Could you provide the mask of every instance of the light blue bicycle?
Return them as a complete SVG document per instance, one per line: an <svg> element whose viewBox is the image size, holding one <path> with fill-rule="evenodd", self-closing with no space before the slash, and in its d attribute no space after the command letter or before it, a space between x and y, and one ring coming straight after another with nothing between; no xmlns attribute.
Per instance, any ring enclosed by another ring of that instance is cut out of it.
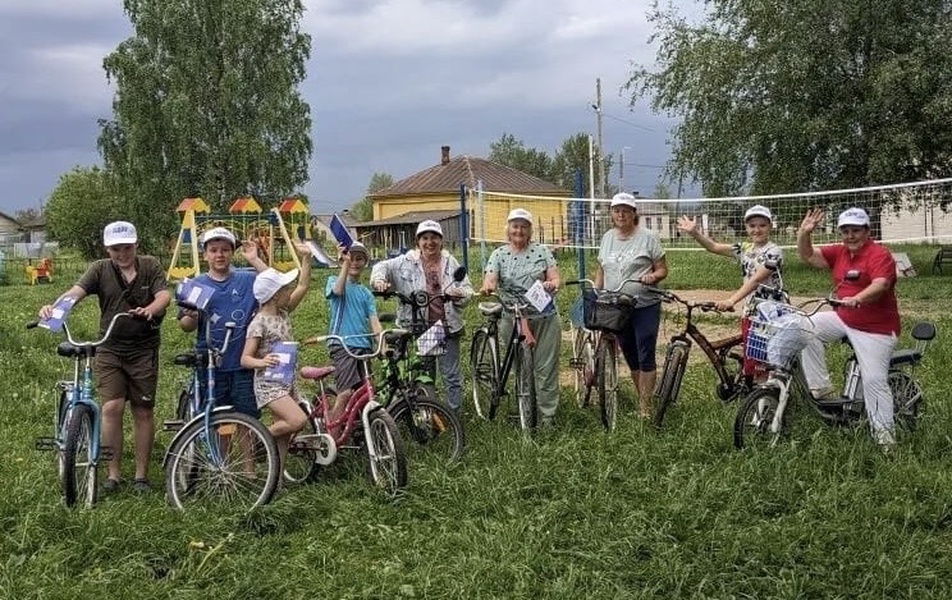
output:
<svg viewBox="0 0 952 600"><path fill-rule="evenodd" d="M102 338L96 341L79 342L73 339L66 323L61 326L68 340L58 345L56 354L74 360L73 379L56 382L58 403L55 421L54 437L48 438L38 438L35 445L38 450L57 451L58 471L66 506L72 507L79 501L90 508L98 498L97 470L100 460L111 458L111 449L100 445L101 425L101 410L97 400L93 383L92 362L97 347L101 346L110 336L117 321L121 318L133 318L129 313L118 313L111 320ZM41 322L35 321L27 324L28 330L37 327Z"/></svg>

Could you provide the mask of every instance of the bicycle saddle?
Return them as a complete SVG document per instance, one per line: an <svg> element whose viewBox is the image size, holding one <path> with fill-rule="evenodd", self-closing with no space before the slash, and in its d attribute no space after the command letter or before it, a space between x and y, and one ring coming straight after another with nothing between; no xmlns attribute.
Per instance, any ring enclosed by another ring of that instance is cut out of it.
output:
<svg viewBox="0 0 952 600"><path fill-rule="evenodd" d="M321 367L313 367L309 366L300 368L300 374L303 379L320 380L335 372L335 367L331 366Z"/></svg>
<svg viewBox="0 0 952 600"><path fill-rule="evenodd" d="M57 347L57 354L64 357L70 358L84 356L87 351L90 357L91 356L95 355L95 347L81 348L74 346L68 342L62 342Z"/></svg>

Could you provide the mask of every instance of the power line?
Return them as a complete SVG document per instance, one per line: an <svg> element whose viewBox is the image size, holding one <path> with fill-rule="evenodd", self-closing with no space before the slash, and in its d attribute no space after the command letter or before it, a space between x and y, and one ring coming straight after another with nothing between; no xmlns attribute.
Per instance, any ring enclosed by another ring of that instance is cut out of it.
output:
<svg viewBox="0 0 952 600"><path fill-rule="evenodd" d="M610 114L602 112L603 116L624 123L641 130L648 132L652 132L656 133L657 130L647 127L626 119Z"/></svg>

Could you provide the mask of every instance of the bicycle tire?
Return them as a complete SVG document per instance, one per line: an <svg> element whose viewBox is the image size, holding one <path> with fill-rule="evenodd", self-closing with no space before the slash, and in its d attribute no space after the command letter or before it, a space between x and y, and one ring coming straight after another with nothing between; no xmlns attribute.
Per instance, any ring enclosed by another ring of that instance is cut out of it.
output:
<svg viewBox="0 0 952 600"><path fill-rule="evenodd" d="M786 413L782 415L779 431L770 431L773 422L779 405L779 390L774 388L760 388L749 394L741 406L735 419L734 428L734 444L737 449L756 446L773 447L786 434L788 427L788 417Z"/></svg>
<svg viewBox="0 0 952 600"><path fill-rule="evenodd" d="M617 394L618 382L617 359L617 348L614 339L603 338L598 347L596 360L597 384L599 396L601 421L603 426L607 432L611 432L615 429L617 410Z"/></svg>
<svg viewBox="0 0 952 600"><path fill-rule="evenodd" d="M530 436L537 426L538 410L535 383L535 374L532 350L523 342L517 347L516 366L516 381L515 385L517 392L516 396L521 430Z"/></svg>
<svg viewBox="0 0 952 600"><path fill-rule="evenodd" d="M73 507L79 500L87 507L94 506L97 496L97 466L93 448L93 409L86 405L77 403L70 411L63 448L62 471L63 492L66 506Z"/></svg>
<svg viewBox="0 0 952 600"><path fill-rule="evenodd" d="M268 430L257 420L241 413L229 411L211 414L208 432L204 428L204 419L195 419L186 425L169 450L170 455L165 474L167 498L171 505L182 510L189 508L225 508L249 511L270 502L280 479L277 447ZM223 459L222 464L216 465L210 455L208 433L219 436L217 441ZM250 446L250 457L245 451Z"/></svg>
<svg viewBox="0 0 952 600"><path fill-rule="evenodd" d="M667 350L666 355L664 369L657 393L657 407L654 419L654 426L660 430L663 426L665 417L677 400L686 367L690 349L684 342L676 341L671 344Z"/></svg>
<svg viewBox="0 0 952 600"><path fill-rule="evenodd" d="M485 329L480 328L475 332L471 346L470 356L473 399L476 412L479 417L488 420L494 419L498 410L499 403L498 390L498 352L494 340Z"/></svg>
<svg viewBox="0 0 952 600"><path fill-rule="evenodd" d="M181 390L179 397L175 414L178 421L185 423L191 419L190 408L191 399L193 391L194 382L191 382Z"/></svg>
<svg viewBox="0 0 952 600"><path fill-rule="evenodd" d="M387 409L397 426L400 437L404 440L409 461L428 456L442 456L445 461L450 463L459 461L465 450L466 444L464 428L457 414L437 399L432 385L422 384L415 384L405 393L413 396L412 402L401 398Z"/></svg>
<svg viewBox="0 0 952 600"><path fill-rule="evenodd" d="M924 400L922 386L909 373L898 370L893 370L888 373L888 383L893 400L895 422L898 427L912 433L916 428Z"/></svg>
<svg viewBox="0 0 952 600"><path fill-rule="evenodd" d="M595 363L594 352L592 348L592 332L583 328L575 328L573 342L573 353L574 387L576 402L579 408L584 408L591 405L591 398L592 382L595 371Z"/></svg>
<svg viewBox="0 0 952 600"><path fill-rule="evenodd" d="M383 488L390 496L394 496L406 487L408 481L406 452L403 440L400 436L396 425L390 414L385 409L379 409L370 414L369 421L369 431L377 456L371 456L367 444L363 444L365 453L367 457L371 482L377 487Z"/></svg>
<svg viewBox="0 0 952 600"><path fill-rule="evenodd" d="M306 436L313 439L320 433L314 421L310 416L305 405L297 404L308 417L304 428L293 436L290 441L283 468L282 475L283 481L293 484L309 483L316 480L320 470L320 466L317 462L318 458L318 451L311 445L294 442L298 436Z"/></svg>

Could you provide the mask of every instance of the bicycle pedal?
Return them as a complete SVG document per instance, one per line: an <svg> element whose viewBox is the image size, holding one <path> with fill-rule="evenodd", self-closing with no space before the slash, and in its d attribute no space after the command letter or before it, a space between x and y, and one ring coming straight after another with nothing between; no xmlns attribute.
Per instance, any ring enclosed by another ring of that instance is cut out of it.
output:
<svg viewBox="0 0 952 600"><path fill-rule="evenodd" d="M52 451L57 450L57 446L55 438L37 438L35 441L35 449L41 451Z"/></svg>
<svg viewBox="0 0 952 600"><path fill-rule="evenodd" d="M171 432L175 432L181 429L185 425L184 421L180 420L167 420L163 422L163 431Z"/></svg>

